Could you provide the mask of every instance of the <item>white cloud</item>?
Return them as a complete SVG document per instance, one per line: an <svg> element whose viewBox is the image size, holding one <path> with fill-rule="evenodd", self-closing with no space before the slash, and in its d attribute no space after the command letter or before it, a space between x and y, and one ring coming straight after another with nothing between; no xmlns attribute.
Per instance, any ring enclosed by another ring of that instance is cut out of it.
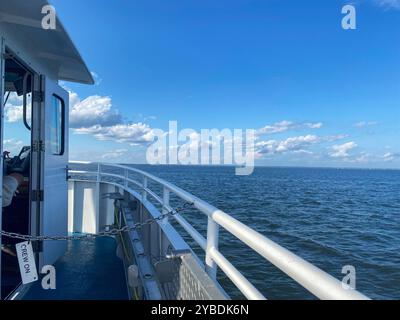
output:
<svg viewBox="0 0 400 320"><path fill-rule="evenodd" d="M322 140L314 135L308 135L304 136L291 137L285 140L279 141L275 140L261 141L256 144L256 149L258 153L262 154L266 154L270 155L279 154L296 151L301 151L304 153L305 149L318 142Z"/></svg>
<svg viewBox="0 0 400 320"><path fill-rule="evenodd" d="M357 123L356 124L355 122L354 127L361 128L374 126L378 124L378 122L374 121L362 121Z"/></svg>
<svg viewBox="0 0 400 320"><path fill-rule="evenodd" d="M330 154L331 157L336 158L345 158L349 156L349 151L350 151L358 146L357 145L355 142L349 142L339 145L335 145L331 147L332 151Z"/></svg>
<svg viewBox="0 0 400 320"><path fill-rule="evenodd" d="M361 163L365 163L370 161L372 156L372 155L364 151L365 152L362 152L355 158L354 162Z"/></svg>
<svg viewBox="0 0 400 320"><path fill-rule="evenodd" d="M282 121L271 125L267 125L257 131L258 134L270 134L283 132L289 130L293 125L293 123L289 121Z"/></svg>
<svg viewBox="0 0 400 320"><path fill-rule="evenodd" d="M348 135L346 134L336 134L338 135L333 135L325 137L324 140L329 142L333 142L335 141L344 139L348 137Z"/></svg>
<svg viewBox="0 0 400 320"><path fill-rule="evenodd" d="M4 109L5 118L6 122L10 123L14 123L22 120L23 114L23 100L22 96L18 96L16 93L12 92L9 97ZM27 110L27 114L28 122L30 119L30 113L31 107L30 102L28 99Z"/></svg>
<svg viewBox="0 0 400 320"><path fill-rule="evenodd" d="M3 142L3 148L6 152L7 151L11 152L12 155L16 155L24 145L24 142L20 140L17 140L13 138L9 139L5 139Z"/></svg>
<svg viewBox="0 0 400 320"><path fill-rule="evenodd" d="M87 98L81 101L75 92L70 91L70 128L86 128L98 125L103 126L111 126L122 122L122 118L118 111L112 109L112 101L110 97L96 95L87 97Z"/></svg>
<svg viewBox="0 0 400 320"><path fill-rule="evenodd" d="M318 129L322 127L324 125L320 122L316 123L298 123L290 121L285 120L271 125L267 125L256 131L257 135L272 134L285 132L291 130L295 130L307 128L312 129Z"/></svg>
<svg viewBox="0 0 400 320"><path fill-rule="evenodd" d="M70 111L70 126L75 134L86 134L94 136L95 139L103 141L115 141L121 143L127 143L131 145L137 145L146 144L154 140L153 129L148 125L142 122L134 123L126 123L122 121L122 115L112 107L112 99L108 96L102 96L96 95L90 96L83 100L80 100L79 96L74 92L65 88L69 91L71 108Z"/></svg>
<svg viewBox="0 0 400 320"><path fill-rule="evenodd" d="M326 136L322 137L314 135L306 135L291 137L284 140L272 140L260 141L255 144L256 150L259 154L265 154L269 155L280 154L291 152L299 154L314 154L312 151L308 150L313 145L336 141L341 140L348 136L344 134L337 134L339 135Z"/></svg>
<svg viewBox="0 0 400 320"><path fill-rule="evenodd" d="M400 9L400 0L374 0L374 2L378 5L382 7L389 8Z"/></svg>
<svg viewBox="0 0 400 320"><path fill-rule="evenodd" d="M85 128L97 125L106 126L111 126L122 122L122 117L117 110L113 110L111 97L95 95L88 97L81 101L78 94L70 90L69 89L70 109L70 128ZM14 123L22 120L23 112L22 97L18 97L15 93L11 93L10 97L4 109L5 117L6 121L10 123ZM30 118L30 102L27 107L28 122Z"/></svg>
<svg viewBox="0 0 400 320"><path fill-rule="evenodd" d="M106 126L96 125L91 127L85 128L79 128L74 131L77 134L90 134L94 136L97 140L110 140L122 143L128 143L132 145L145 144L153 141L154 136L153 133L153 129L146 124L140 123L133 124L119 124L111 126Z"/></svg>
<svg viewBox="0 0 400 320"><path fill-rule="evenodd" d="M95 82L95 85L100 85L103 79L101 78L100 77L96 72L92 71L91 70L91 74Z"/></svg>
<svg viewBox="0 0 400 320"><path fill-rule="evenodd" d="M16 92L11 92L9 97L7 101L8 104L13 105L22 105L23 101L23 99L22 95L20 96L18 96Z"/></svg>
<svg viewBox="0 0 400 320"><path fill-rule="evenodd" d="M309 128L314 129L318 129L322 127L323 125L323 123L321 122L317 122L319 123L305 123L304 125Z"/></svg>
<svg viewBox="0 0 400 320"><path fill-rule="evenodd" d="M300 149L302 150L296 150L292 152L296 154L301 154L312 155L315 153L313 152L308 150L304 150Z"/></svg>
<svg viewBox="0 0 400 320"><path fill-rule="evenodd" d="M394 160L398 158L400 158L400 154L392 153L393 152L388 152L386 153L385 153L382 157L385 162L389 162Z"/></svg>
<svg viewBox="0 0 400 320"><path fill-rule="evenodd" d="M91 149L85 149L77 147L73 145L69 155L71 160L98 162L123 163L146 163L145 153L140 151L126 148L104 149L98 147Z"/></svg>
<svg viewBox="0 0 400 320"><path fill-rule="evenodd" d="M4 109L6 121L10 123L14 123L19 121L22 120L23 114L23 108L22 106L18 106L10 105L7 104Z"/></svg>
<svg viewBox="0 0 400 320"><path fill-rule="evenodd" d="M115 149L117 150L112 150L105 153L101 156L102 160L109 161L124 159L128 151L127 149Z"/></svg>

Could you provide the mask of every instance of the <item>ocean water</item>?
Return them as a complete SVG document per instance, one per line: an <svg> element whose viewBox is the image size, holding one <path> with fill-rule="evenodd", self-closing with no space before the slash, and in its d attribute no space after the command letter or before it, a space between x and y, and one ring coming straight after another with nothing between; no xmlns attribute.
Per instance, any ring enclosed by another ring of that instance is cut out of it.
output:
<svg viewBox="0 0 400 320"><path fill-rule="evenodd" d="M258 167L252 175L239 177L234 175L234 167L182 166L158 166L136 165L137 167L169 181L223 210L279 244L290 250L339 279L343 278L342 267L348 265L354 266L356 270L356 288L373 299L400 299L400 171L391 170L335 169L307 168L276 168ZM314 297L287 276L224 230L220 231L220 251L269 299L314 299ZM206 217L194 209L183 213L184 217L206 236ZM221 283L232 298L243 299L242 295L228 279L220 271L218 276ZM183 230L186 239L193 247L200 257L205 257L202 252L186 234Z"/></svg>

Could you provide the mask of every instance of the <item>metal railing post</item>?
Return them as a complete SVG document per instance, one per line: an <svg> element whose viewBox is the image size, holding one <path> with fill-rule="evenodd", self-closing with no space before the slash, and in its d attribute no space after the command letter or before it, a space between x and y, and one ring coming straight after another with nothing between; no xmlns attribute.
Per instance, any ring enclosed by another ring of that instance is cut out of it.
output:
<svg viewBox="0 0 400 320"><path fill-rule="evenodd" d="M168 188L164 187L163 190L163 204L162 213L164 214L168 212L168 210L170 199L170 190ZM163 222L167 222L168 221L168 217L164 218Z"/></svg>
<svg viewBox="0 0 400 320"><path fill-rule="evenodd" d="M96 204L95 211L96 226L95 228L97 234L100 230L99 231L100 212L100 192L101 172L101 165L99 162L97 165L97 175L96 179L95 196L95 206Z"/></svg>
<svg viewBox="0 0 400 320"><path fill-rule="evenodd" d="M99 162L97 165L97 175L96 182L99 183L101 179L101 165Z"/></svg>
<svg viewBox="0 0 400 320"><path fill-rule="evenodd" d="M213 217L208 217L207 236L206 256L205 259L206 267L206 271L211 278L215 280L217 275L217 265L213 259L212 258L211 253L212 249L217 249L218 251L219 231L219 225L211 218Z"/></svg>
<svg viewBox="0 0 400 320"><path fill-rule="evenodd" d="M167 187L163 187L163 191L162 212L164 214L168 213L168 209L170 202L170 191ZM167 247L164 243L164 236L163 231L161 227L159 227L159 247L160 257L165 256L166 253L168 248ZM162 221L162 223L168 223L169 219L166 216Z"/></svg>
<svg viewBox="0 0 400 320"><path fill-rule="evenodd" d="M147 199L147 191L146 191L148 183L148 180L146 176L143 176L143 184L142 197L142 201L146 201Z"/></svg>
<svg viewBox="0 0 400 320"><path fill-rule="evenodd" d="M128 171L126 168L124 171L124 179L125 177L124 182L124 186L127 187L128 185Z"/></svg>
<svg viewBox="0 0 400 320"><path fill-rule="evenodd" d="M146 176L143 176L143 180L142 185L143 189L142 190L142 203L140 204L139 215L139 221L142 222L143 222L144 217L143 216L143 202L147 201L147 192L146 190L148 186L148 180Z"/></svg>

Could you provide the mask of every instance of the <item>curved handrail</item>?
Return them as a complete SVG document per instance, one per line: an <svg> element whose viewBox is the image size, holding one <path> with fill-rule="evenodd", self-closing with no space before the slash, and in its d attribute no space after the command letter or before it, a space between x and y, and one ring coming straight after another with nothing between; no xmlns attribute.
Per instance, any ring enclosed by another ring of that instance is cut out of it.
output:
<svg viewBox="0 0 400 320"><path fill-rule="evenodd" d="M222 227L289 276L318 298L330 300L365 300L369 298L336 279L327 273L252 229L223 211L171 183L139 169L123 165L107 163L97 163L78 161L71 161L70 164L97 165L98 170L95 172L70 170L70 173L97 175L98 179L102 176L113 176L133 183L142 189L145 197L147 193L154 197L166 209L170 208L169 203L165 204L163 200L148 188L146 178L162 186L166 190L173 193L183 200L192 203L199 211L208 216L209 220L209 225L206 239L199 234L184 218L178 215L176 219L180 224L206 252L206 256L219 266L248 299L260 299L265 298L240 273L218 250L218 229L210 231L210 222ZM102 166L123 169L125 172L124 176L100 171ZM142 184L127 177L129 171L141 175L144 179ZM209 274L213 277L215 270ZM110 183L107 181L99 181L97 182Z"/></svg>

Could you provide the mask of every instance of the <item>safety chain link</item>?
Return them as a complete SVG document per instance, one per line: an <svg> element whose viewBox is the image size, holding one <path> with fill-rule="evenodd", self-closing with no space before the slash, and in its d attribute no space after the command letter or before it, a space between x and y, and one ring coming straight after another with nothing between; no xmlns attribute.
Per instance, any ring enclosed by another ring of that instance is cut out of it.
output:
<svg viewBox="0 0 400 320"><path fill-rule="evenodd" d="M28 241L58 241L81 240L89 240L94 239L99 237L114 236L119 234L123 232L127 232L135 230L142 228L147 225L153 224L155 222L164 220L166 218L171 217L188 208L188 207L192 207L195 203L185 203L185 204L170 211L165 213L160 214L158 217L149 219L145 221L140 223L136 223L132 226L126 226L119 228L111 228L111 229L102 231L96 234L83 234L67 236L35 236L27 235L11 232L1 230L0 235L5 237L23 240Z"/></svg>

